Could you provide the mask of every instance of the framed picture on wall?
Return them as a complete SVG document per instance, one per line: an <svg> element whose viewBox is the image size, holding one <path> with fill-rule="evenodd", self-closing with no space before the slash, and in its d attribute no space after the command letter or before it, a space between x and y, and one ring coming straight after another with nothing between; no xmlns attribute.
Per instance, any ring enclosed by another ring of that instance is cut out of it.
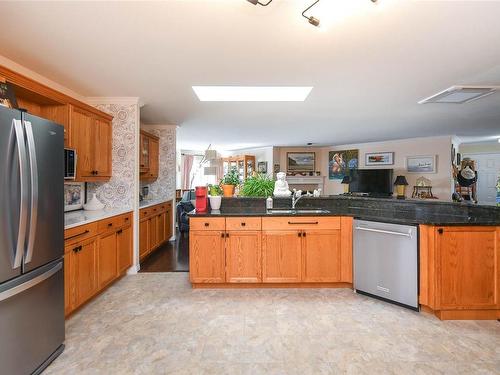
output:
<svg viewBox="0 0 500 375"><path fill-rule="evenodd" d="M260 161L262 162L258 162L258 170L257 168L258 173L261 173L266 174L267 172L267 161Z"/></svg>
<svg viewBox="0 0 500 375"><path fill-rule="evenodd" d="M64 212L78 210L83 208L84 200L84 183L64 183Z"/></svg>
<svg viewBox="0 0 500 375"><path fill-rule="evenodd" d="M350 174L350 170L358 168L358 156L359 152L356 148L352 150L330 151L328 165L329 171L328 175L330 180L342 180L345 176Z"/></svg>
<svg viewBox="0 0 500 375"><path fill-rule="evenodd" d="M380 152L378 153L366 153L365 156L365 165L368 166L389 165L393 165L394 163L394 152Z"/></svg>
<svg viewBox="0 0 500 375"><path fill-rule="evenodd" d="M287 152L287 172L291 173L298 172L315 172L315 152Z"/></svg>
<svg viewBox="0 0 500 375"><path fill-rule="evenodd" d="M430 156L408 156L406 159L406 168L408 173L436 173L436 155L432 155Z"/></svg>

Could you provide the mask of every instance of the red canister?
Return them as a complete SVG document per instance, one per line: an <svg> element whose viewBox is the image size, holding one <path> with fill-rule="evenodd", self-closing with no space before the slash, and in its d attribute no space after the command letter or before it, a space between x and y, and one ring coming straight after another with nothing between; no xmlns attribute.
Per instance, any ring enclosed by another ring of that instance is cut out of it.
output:
<svg viewBox="0 0 500 375"><path fill-rule="evenodd" d="M205 186L197 186L195 189L196 204L195 207L197 212L206 212L208 207L208 194L207 187Z"/></svg>

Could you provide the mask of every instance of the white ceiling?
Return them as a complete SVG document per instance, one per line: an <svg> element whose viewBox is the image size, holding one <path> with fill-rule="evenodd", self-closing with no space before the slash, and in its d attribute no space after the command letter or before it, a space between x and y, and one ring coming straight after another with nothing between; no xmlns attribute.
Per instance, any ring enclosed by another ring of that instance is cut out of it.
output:
<svg viewBox="0 0 500 375"><path fill-rule="evenodd" d="M0 36L0 54L5 56L85 96L139 96L145 104L140 116L145 123L172 123L180 125L181 146L190 149L204 148L209 143L225 149L269 145L342 144L421 136L456 134L461 137L500 136L500 93L466 105L438 104L417 105L417 101L453 85L500 85L500 1L436 1L382 0L376 6L368 0L323 0L312 13L328 27L315 28L299 15L312 0L276 0L267 7L254 6L244 0L185 0L157 2L56 2L52 3L0 2L2 29ZM224 103L198 102L191 85L218 85L315 86L305 103Z"/></svg>

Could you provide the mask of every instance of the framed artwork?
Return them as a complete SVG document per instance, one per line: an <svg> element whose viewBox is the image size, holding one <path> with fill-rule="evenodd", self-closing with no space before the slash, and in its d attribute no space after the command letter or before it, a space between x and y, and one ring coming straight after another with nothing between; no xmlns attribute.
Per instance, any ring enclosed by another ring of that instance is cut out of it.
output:
<svg viewBox="0 0 500 375"><path fill-rule="evenodd" d="M3 106L9 108L18 108L18 106L16 98L14 91L12 87L9 83L5 82L0 82L0 106Z"/></svg>
<svg viewBox="0 0 500 375"><path fill-rule="evenodd" d="M276 173L280 172L280 164L274 164L274 173Z"/></svg>
<svg viewBox="0 0 500 375"><path fill-rule="evenodd" d="M268 162L266 161L262 162L258 162L258 170L257 168L258 173L268 174L267 173L267 168Z"/></svg>
<svg viewBox="0 0 500 375"><path fill-rule="evenodd" d="M315 152L287 152L287 172L291 173L298 172L315 172Z"/></svg>
<svg viewBox="0 0 500 375"><path fill-rule="evenodd" d="M350 169L358 169L358 156L359 152L356 148L355 150L331 151L329 153L329 159L328 163L329 171L329 180L342 180L345 176L350 174Z"/></svg>
<svg viewBox="0 0 500 375"><path fill-rule="evenodd" d="M394 152L380 152L378 153L366 153L365 156L365 165L367 166L388 165L393 165L394 163Z"/></svg>
<svg viewBox="0 0 500 375"><path fill-rule="evenodd" d="M83 208L84 200L84 183L64 183L64 212L78 210Z"/></svg>
<svg viewBox="0 0 500 375"><path fill-rule="evenodd" d="M407 172L412 173L436 173L436 158L435 154L430 156L408 156L406 159L406 166Z"/></svg>

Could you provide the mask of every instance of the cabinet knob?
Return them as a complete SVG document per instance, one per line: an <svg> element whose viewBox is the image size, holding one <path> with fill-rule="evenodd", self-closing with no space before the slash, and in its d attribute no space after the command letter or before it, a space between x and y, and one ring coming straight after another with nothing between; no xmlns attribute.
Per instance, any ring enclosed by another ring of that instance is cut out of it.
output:
<svg viewBox="0 0 500 375"><path fill-rule="evenodd" d="M123 230L121 229L117 231L117 234L122 234Z"/></svg>
<svg viewBox="0 0 500 375"><path fill-rule="evenodd" d="M241 226L246 226L246 224L247 223L243 222L242 221Z"/></svg>
<svg viewBox="0 0 500 375"><path fill-rule="evenodd" d="M298 237L302 237L302 232L298 232Z"/></svg>
<svg viewBox="0 0 500 375"><path fill-rule="evenodd" d="M221 238L224 238L225 237L225 233L221 233Z"/></svg>
<svg viewBox="0 0 500 375"><path fill-rule="evenodd" d="M444 231L443 228L439 228L438 231L439 234L443 234Z"/></svg>
<svg viewBox="0 0 500 375"><path fill-rule="evenodd" d="M302 233L303 237L306 237L306 232L304 232Z"/></svg>
<svg viewBox="0 0 500 375"><path fill-rule="evenodd" d="M113 225L113 223L108 223L108 227L112 227Z"/></svg>
<svg viewBox="0 0 500 375"><path fill-rule="evenodd" d="M205 227L208 227L209 225L208 221L207 223L206 221L204 224Z"/></svg>

